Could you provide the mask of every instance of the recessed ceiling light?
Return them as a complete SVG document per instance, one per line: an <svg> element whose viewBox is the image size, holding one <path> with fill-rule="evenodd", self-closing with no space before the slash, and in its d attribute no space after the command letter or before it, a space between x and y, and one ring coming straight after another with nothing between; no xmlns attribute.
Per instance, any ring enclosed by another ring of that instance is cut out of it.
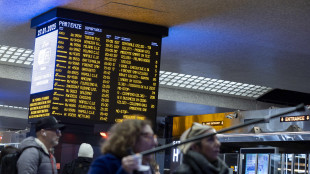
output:
<svg viewBox="0 0 310 174"><path fill-rule="evenodd" d="M14 52L15 51L18 49L16 47L12 47L10 48L9 49L9 50Z"/></svg>
<svg viewBox="0 0 310 174"><path fill-rule="evenodd" d="M9 59L7 58L1 58L0 60L3 61L7 61Z"/></svg>
<svg viewBox="0 0 310 174"><path fill-rule="evenodd" d="M181 78L181 80L187 80L189 78L183 78L185 77Z"/></svg>
<svg viewBox="0 0 310 174"><path fill-rule="evenodd" d="M21 55L21 53L15 52L14 55L18 55L17 56Z"/></svg>
<svg viewBox="0 0 310 174"><path fill-rule="evenodd" d="M2 50L6 50L10 47L6 46L1 46L0 50L1 49Z"/></svg>
<svg viewBox="0 0 310 174"><path fill-rule="evenodd" d="M210 87L204 89L207 91L209 91L213 88L208 88Z"/></svg>
<svg viewBox="0 0 310 174"><path fill-rule="evenodd" d="M28 61L25 61L24 64L29 65L32 63Z"/></svg>
<svg viewBox="0 0 310 174"><path fill-rule="evenodd" d="M169 78L165 78L165 79L162 80L164 81L170 81L170 79Z"/></svg>
<svg viewBox="0 0 310 174"><path fill-rule="evenodd" d="M20 48L15 52L20 52L20 53L25 51L25 49L21 48Z"/></svg>
<svg viewBox="0 0 310 174"><path fill-rule="evenodd" d="M213 89L215 88L211 89L211 92L215 92L219 89Z"/></svg>
<svg viewBox="0 0 310 174"><path fill-rule="evenodd" d="M186 81L193 81L195 79L190 78Z"/></svg>

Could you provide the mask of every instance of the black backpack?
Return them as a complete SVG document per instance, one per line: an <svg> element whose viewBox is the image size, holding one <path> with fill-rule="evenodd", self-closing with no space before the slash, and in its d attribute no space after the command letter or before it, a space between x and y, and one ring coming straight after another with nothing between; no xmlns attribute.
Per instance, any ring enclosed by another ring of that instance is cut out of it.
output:
<svg viewBox="0 0 310 174"><path fill-rule="evenodd" d="M14 153L5 155L2 159L1 164L1 174L18 174L17 167L17 162L20 156L23 152L25 150L29 148L34 148L38 149L39 153L39 162L38 167L41 164L42 156L41 157L42 149L36 146L29 146L21 150Z"/></svg>
<svg viewBox="0 0 310 174"><path fill-rule="evenodd" d="M77 161L77 159L74 160L69 163L65 164L62 174L86 174L88 172L90 165L90 163L83 162L81 161Z"/></svg>

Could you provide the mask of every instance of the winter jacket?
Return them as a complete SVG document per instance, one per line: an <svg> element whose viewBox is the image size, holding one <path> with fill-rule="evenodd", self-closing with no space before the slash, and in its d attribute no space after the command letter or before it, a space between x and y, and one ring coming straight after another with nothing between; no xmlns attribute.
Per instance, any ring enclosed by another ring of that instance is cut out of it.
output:
<svg viewBox="0 0 310 174"><path fill-rule="evenodd" d="M52 155L50 158L49 152L41 141L36 138L32 137L28 137L22 141L20 145L20 149L24 149L25 147L32 146L36 146L42 150L38 150L37 148L29 148L24 151L23 152L20 156L17 162L17 164L18 174L57 174L56 164L56 160Z"/></svg>
<svg viewBox="0 0 310 174"><path fill-rule="evenodd" d="M183 162L179 168L173 173L176 174L228 174L229 172L229 170L227 166L222 160L218 158L218 159L215 163L211 163L202 155L201 154L191 150L190 150L185 154L183 156Z"/></svg>
<svg viewBox="0 0 310 174"><path fill-rule="evenodd" d="M87 174L88 171L92 161L92 158L82 157L78 157L78 158L66 164L65 165L63 169L62 174Z"/></svg>
<svg viewBox="0 0 310 174"><path fill-rule="evenodd" d="M123 169L121 166L121 159L120 159L115 156L111 154L107 154L99 156L93 163L92 163L90 168L88 174L97 174L101 173L106 174L127 174L127 172L123 170Z"/></svg>

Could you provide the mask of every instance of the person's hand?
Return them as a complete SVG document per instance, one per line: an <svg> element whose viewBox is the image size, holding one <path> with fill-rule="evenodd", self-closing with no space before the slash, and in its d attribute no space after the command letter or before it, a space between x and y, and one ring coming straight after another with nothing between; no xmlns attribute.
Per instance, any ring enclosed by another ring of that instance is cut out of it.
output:
<svg viewBox="0 0 310 174"><path fill-rule="evenodd" d="M139 166L139 158L141 158L141 155L128 155L130 156L123 157L122 160L122 167L127 173L132 174L134 170L137 170Z"/></svg>

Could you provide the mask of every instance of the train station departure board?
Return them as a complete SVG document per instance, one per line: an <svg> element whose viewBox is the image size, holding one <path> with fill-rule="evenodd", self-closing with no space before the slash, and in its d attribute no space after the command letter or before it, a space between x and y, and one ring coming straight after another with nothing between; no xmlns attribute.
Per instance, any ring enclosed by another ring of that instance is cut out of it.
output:
<svg viewBox="0 0 310 174"><path fill-rule="evenodd" d="M160 55L161 47L161 37L157 37L138 33L110 29L99 25L73 20L59 18L49 22L37 28L35 43L35 56L32 76L29 119L43 117L51 115L55 116L65 122L67 118L79 120L88 120L100 123L101 121L111 123L120 122L124 119L128 119L133 118L133 114L144 115L153 122L156 117L158 85ZM146 119L141 116L136 116L135 119Z"/></svg>

